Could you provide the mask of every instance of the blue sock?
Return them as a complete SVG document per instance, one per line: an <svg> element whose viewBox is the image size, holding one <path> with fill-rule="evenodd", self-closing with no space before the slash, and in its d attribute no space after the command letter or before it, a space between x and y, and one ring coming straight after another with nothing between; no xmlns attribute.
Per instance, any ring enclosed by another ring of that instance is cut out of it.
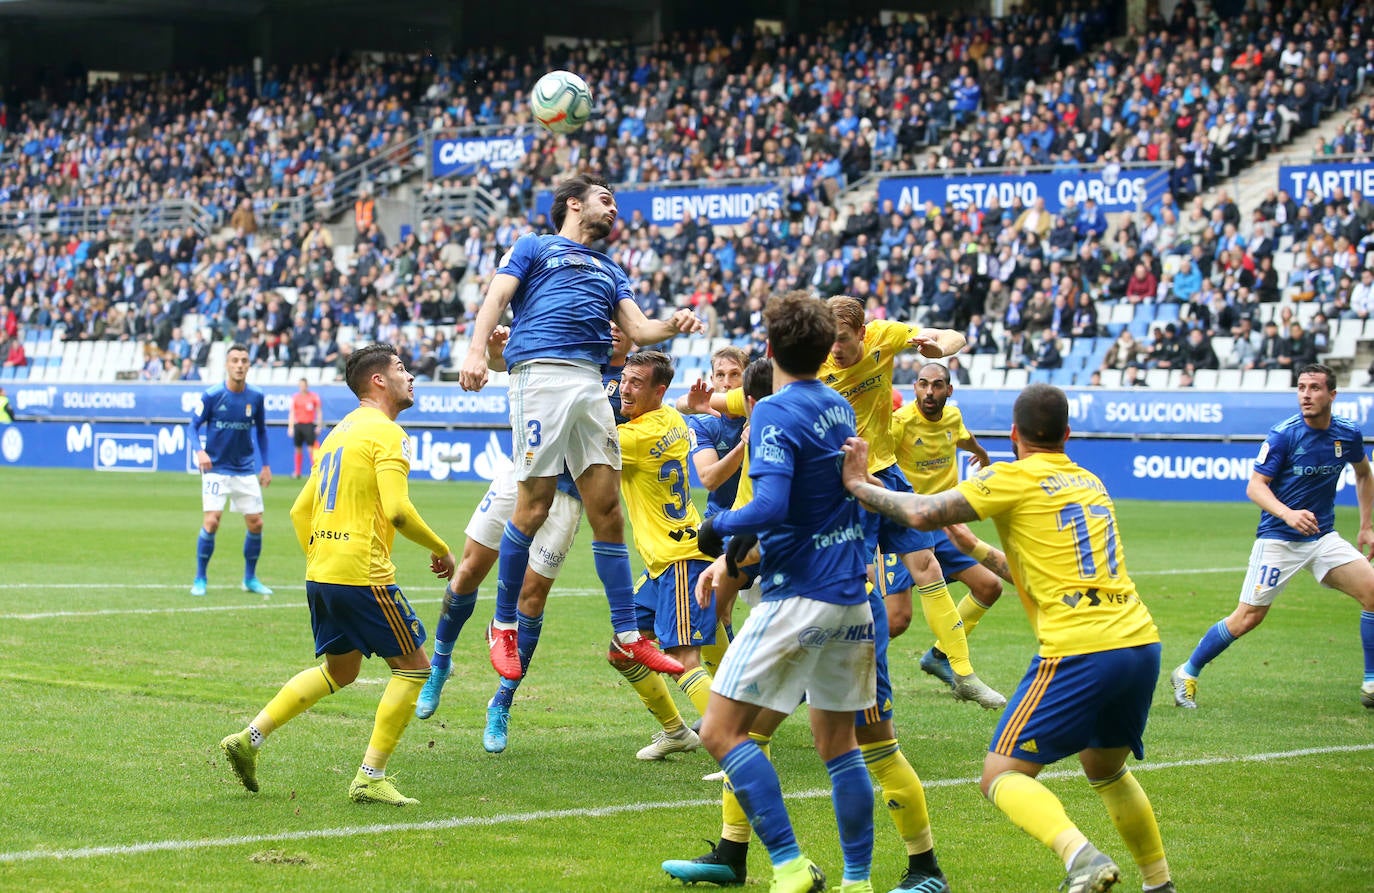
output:
<svg viewBox="0 0 1374 893"><path fill-rule="evenodd" d="M244 577L245 581L256 577L256 566L262 550L262 538L260 533L247 532L244 539L243 552L245 563L245 572Z"/></svg>
<svg viewBox="0 0 1374 893"><path fill-rule="evenodd" d="M628 551L625 543L593 542L592 547L595 569L606 593L613 629L616 633L629 632L637 630L637 621L634 603L633 586Z"/></svg>
<svg viewBox="0 0 1374 893"><path fill-rule="evenodd" d="M509 626L516 624L518 599L528 565L532 537L525 534L512 523L508 521L499 547L498 574L496 597L495 621Z"/></svg>
<svg viewBox="0 0 1374 893"><path fill-rule="evenodd" d="M543 614L532 617L517 611L517 649L522 669L522 675L527 672L534 653L538 645L542 630Z"/></svg>
<svg viewBox="0 0 1374 893"><path fill-rule="evenodd" d="M1214 624L1202 637L1183 669L1190 676L1197 677L1203 668L1218 656L1235 641L1235 637L1230 634L1224 619Z"/></svg>
<svg viewBox="0 0 1374 893"><path fill-rule="evenodd" d="M772 765L754 740L747 740L733 747L720 762L739 802L749 819L751 825L767 849L773 866L780 866L801 856L801 852L783 802L778 777ZM862 784L871 791L871 784L865 774Z"/></svg>
<svg viewBox="0 0 1374 893"><path fill-rule="evenodd" d="M197 544L197 564L196 579L204 579L207 575L207 569L215 548L215 535L202 528L199 533Z"/></svg>
<svg viewBox="0 0 1374 893"><path fill-rule="evenodd" d="M1360 633L1364 659L1364 683L1374 682L1374 612L1368 611L1362 611L1360 621Z"/></svg>
<svg viewBox="0 0 1374 893"><path fill-rule="evenodd" d="M832 782L832 799L837 822L844 860L843 878L845 882L864 880L870 877L874 835L873 822L874 797L872 784L860 750L856 748L827 762L826 767Z"/></svg>
<svg viewBox="0 0 1374 893"><path fill-rule="evenodd" d="M448 669L451 664L451 652L460 632L474 611L477 598L477 590L467 593L456 593L446 587L442 610L435 632L434 653L431 665L441 670Z"/></svg>
<svg viewBox="0 0 1374 893"><path fill-rule="evenodd" d="M517 611L517 649L522 669L522 679L512 680L501 677L498 688L490 702L490 706L511 706L514 694L527 672L542 631L543 614L533 617Z"/></svg>

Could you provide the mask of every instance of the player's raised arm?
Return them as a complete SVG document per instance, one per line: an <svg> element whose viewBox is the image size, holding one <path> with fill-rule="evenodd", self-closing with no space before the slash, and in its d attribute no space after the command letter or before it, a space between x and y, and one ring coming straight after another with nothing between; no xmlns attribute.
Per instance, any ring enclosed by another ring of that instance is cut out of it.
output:
<svg viewBox="0 0 1374 893"><path fill-rule="evenodd" d="M631 340L638 345L656 344L670 339L680 334L693 334L702 332L706 329L704 323L689 310L685 309L676 310L667 320L649 320L635 302L628 298L622 297L617 305L615 321Z"/></svg>
<svg viewBox="0 0 1374 893"><path fill-rule="evenodd" d="M488 375L487 354L487 344L519 287L520 279L513 275L498 272L493 277L482 305L474 321L469 347L459 373L459 381L463 389L471 391L481 390L487 382Z"/></svg>
<svg viewBox="0 0 1374 893"><path fill-rule="evenodd" d="M958 352L966 346L967 340L964 334L952 329L919 328L912 326L913 335L908 344L917 349L921 355L931 359L936 359L948 356Z"/></svg>
<svg viewBox="0 0 1374 893"><path fill-rule="evenodd" d="M950 524L978 520L978 515L962 494L952 490L929 496L912 493L899 493L870 482L868 472L868 446L861 438L853 437L846 441L843 477L846 488L869 510L911 527L927 531L932 531Z"/></svg>

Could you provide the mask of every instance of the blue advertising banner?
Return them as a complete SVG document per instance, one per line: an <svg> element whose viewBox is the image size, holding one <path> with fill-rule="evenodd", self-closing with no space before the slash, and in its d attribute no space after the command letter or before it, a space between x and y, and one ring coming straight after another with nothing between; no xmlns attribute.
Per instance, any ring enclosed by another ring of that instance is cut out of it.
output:
<svg viewBox="0 0 1374 893"><path fill-rule="evenodd" d="M685 216L694 219L705 215L714 225L746 223L757 211L771 211L783 207L784 195L781 185L772 182L752 185L666 189L621 190L615 193L619 216L627 220L638 210L649 223L668 226L680 223ZM541 191L536 194L535 213L548 216L552 205L552 192Z"/></svg>
<svg viewBox="0 0 1374 893"><path fill-rule="evenodd" d="M920 212L927 201L941 207L948 203L960 210L970 207L986 208L994 196L1002 208L1009 208L1017 198L1027 207L1038 198L1043 198L1048 212L1057 213L1071 200L1081 207L1088 198L1093 198L1101 210L1108 212L1135 211L1140 206L1150 206L1159 200L1167 185L1167 178L1156 175L1157 169L1132 169L1120 172L1110 183L1100 172L1071 170L1009 175L1003 174L947 176L935 174L879 180L878 201L891 200L900 212Z"/></svg>
<svg viewBox="0 0 1374 893"><path fill-rule="evenodd" d="M21 422L0 427L0 466L50 467L127 472L166 472L195 473L194 454L188 426L104 422ZM509 430L444 430L418 429L410 431L411 479L489 481L510 465L511 438ZM270 428L269 458L280 477L289 468L293 447L283 428Z"/></svg>
<svg viewBox="0 0 1374 893"><path fill-rule="evenodd" d="M1245 490L1258 455L1260 443L1184 441L1119 441L1070 437L1066 451L1072 459L1098 476L1114 499L1199 502L1247 501ZM993 462L1015 460L1009 440L1002 438L979 438ZM1357 506L1353 471L1347 466L1338 484L1337 505ZM961 479L967 477L969 456L961 452L959 462Z"/></svg>
<svg viewBox="0 0 1374 893"><path fill-rule="evenodd" d="M1273 425L1298 411L1294 392L1232 392L1193 390L1107 389L1067 388L1072 428L1079 434L1126 436L1235 437L1262 438ZM120 383L89 385L12 383L10 389L11 405L21 420L124 421L182 424L198 406L205 385ZM506 429L510 423L506 388L493 385L473 394L451 383L422 383L416 387L415 403L399 420L407 428L449 428ZM1017 390L959 388L953 401L963 410L967 426L975 432L1009 432ZM1342 390L1333 404L1333 412L1367 427L1374 407L1374 391ZM325 423L337 420L357 406L357 399L341 384L315 386L314 391L322 398ZM283 426L296 385L263 385L269 426ZM667 399L674 400L684 390L674 387Z"/></svg>
<svg viewBox="0 0 1374 893"><path fill-rule="evenodd" d="M1374 163L1341 162L1339 163L1280 166L1278 176L1279 183L1278 188L1285 191L1297 202L1302 202L1310 190L1320 199L1326 199L1339 189L1347 196L1356 191L1374 198Z"/></svg>
<svg viewBox="0 0 1374 893"><path fill-rule="evenodd" d="M1243 392L1132 389L1124 390L1069 388L1070 423L1074 433L1099 435L1263 438L1272 426L1299 411L1295 391ZM1003 432L1011 430L1013 404L1019 392L1009 389L979 390L960 388L952 400L963 412L966 425L975 432ZM1339 391L1333 405L1334 414L1356 421L1362 428L1368 425L1374 405L1374 393L1359 391Z"/></svg>
<svg viewBox="0 0 1374 893"><path fill-rule="evenodd" d="M464 175L474 173L480 168L498 170L516 166L526 155L534 143L534 136L504 136L484 138L435 138L432 143L431 158L431 177L439 178L455 174Z"/></svg>
<svg viewBox="0 0 1374 893"><path fill-rule="evenodd" d="M150 384L128 383L86 384L7 383L12 407L20 419L67 419L125 421L177 421L188 419L198 406L207 384ZM478 393L465 392L456 384L419 383L416 388L415 403L400 419L403 426L452 426L498 428L510 425L505 387L490 387ZM313 390L321 397L325 422L339 419L357 406L357 399L344 385L317 385ZM264 392L269 423L284 424L297 385L291 384L255 386Z"/></svg>

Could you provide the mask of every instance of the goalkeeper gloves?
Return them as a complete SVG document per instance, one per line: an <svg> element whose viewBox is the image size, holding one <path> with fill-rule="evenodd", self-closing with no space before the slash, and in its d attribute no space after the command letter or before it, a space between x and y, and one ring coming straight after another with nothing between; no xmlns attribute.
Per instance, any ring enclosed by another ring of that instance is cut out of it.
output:
<svg viewBox="0 0 1374 893"><path fill-rule="evenodd" d="M754 533L738 534L733 537L726 552L726 570L732 576L740 576L739 565L746 557L758 542L758 535Z"/></svg>
<svg viewBox="0 0 1374 893"><path fill-rule="evenodd" d="M698 529L697 534L697 545L701 552L712 558L720 557L726 549L723 537L715 531L713 524L714 516L706 519Z"/></svg>

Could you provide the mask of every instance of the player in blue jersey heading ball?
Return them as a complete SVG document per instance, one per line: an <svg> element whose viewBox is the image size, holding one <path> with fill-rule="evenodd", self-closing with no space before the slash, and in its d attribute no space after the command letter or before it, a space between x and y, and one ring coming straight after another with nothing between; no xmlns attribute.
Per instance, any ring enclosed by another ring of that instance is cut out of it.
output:
<svg viewBox="0 0 1374 893"><path fill-rule="evenodd" d="M517 487L516 506L500 542L495 616L489 633L492 665L505 679L520 679L523 670L518 649L518 598L528 565L533 537L545 523L564 468L573 474L593 533L594 566L607 595L614 632L612 654L676 676L685 668L639 634L619 495L621 461L618 432L603 388L601 368L612 353L611 323L615 321L635 344L654 344L703 327L690 311L679 310L667 321L650 321L638 307L626 273L605 254L590 247L609 236L617 215L615 197L602 179L579 174L558 184L550 212L558 233L522 236L502 259L474 323L469 350L460 369L460 383L466 390L479 391L488 381L487 340L509 306L512 313L511 332L503 354L510 373L509 396Z"/></svg>
<svg viewBox="0 0 1374 893"><path fill-rule="evenodd" d="M264 504L261 489L271 483L263 391L246 383L250 355L246 346L235 343L226 353L226 383L207 389L191 419L192 434L199 446L194 458L202 475L203 521L197 544L197 570L190 592L194 597L207 595L207 568L215 548L215 538L227 500L233 510L244 515L247 529L243 547L245 566L242 584L244 591L270 596L273 591L258 580L255 569L261 552ZM254 440L262 468L255 471Z"/></svg>
<svg viewBox="0 0 1374 893"><path fill-rule="evenodd" d="M1246 492L1262 511L1237 609L1207 630L1188 660L1171 673L1175 704L1180 707L1196 708L1197 679L1203 668L1239 638L1257 627L1296 573L1308 568L1323 585L1351 596L1361 603L1360 634L1365 662L1360 699L1365 708L1374 709L1374 570L1369 561L1374 555L1374 479L1357 423L1332 414L1336 375L1327 365L1311 364L1299 369L1297 388L1300 412L1274 426L1263 443ZM1335 500L1338 484L1347 466L1353 470L1359 509L1358 550L1335 531Z"/></svg>

